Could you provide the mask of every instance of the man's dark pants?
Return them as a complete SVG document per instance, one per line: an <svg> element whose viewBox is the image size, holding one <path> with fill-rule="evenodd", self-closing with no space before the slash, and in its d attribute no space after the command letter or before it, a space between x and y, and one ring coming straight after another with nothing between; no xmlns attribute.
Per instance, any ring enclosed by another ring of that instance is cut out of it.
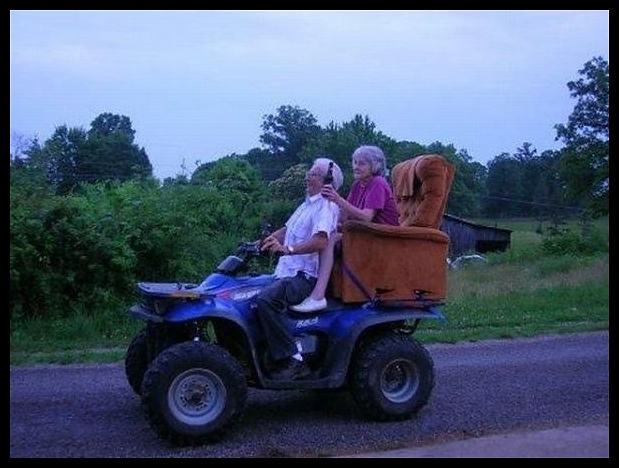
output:
<svg viewBox="0 0 619 468"><path fill-rule="evenodd" d="M316 278L299 271L295 277L288 277L279 279L259 293L256 298L257 316L265 334L271 356L276 361L288 358L298 352L296 345L283 316L288 306L298 304L308 297L316 284Z"/></svg>

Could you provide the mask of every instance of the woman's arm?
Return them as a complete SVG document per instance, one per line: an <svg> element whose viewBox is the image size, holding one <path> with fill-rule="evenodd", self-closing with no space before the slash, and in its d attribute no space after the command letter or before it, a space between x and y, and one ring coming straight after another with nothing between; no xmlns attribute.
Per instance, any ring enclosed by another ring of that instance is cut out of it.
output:
<svg viewBox="0 0 619 468"><path fill-rule="evenodd" d="M375 209L366 208L362 209L356 207L339 195L335 189L330 185L326 185L322 189L321 193L324 197L337 204L341 211L340 223L348 219L355 219L363 221L371 222L376 213Z"/></svg>
<svg viewBox="0 0 619 468"><path fill-rule="evenodd" d="M350 203L346 200L340 197L341 201L338 205L342 211L346 213L347 219L355 219L363 221L371 222L375 215L376 210L368 208L361 209L356 207Z"/></svg>

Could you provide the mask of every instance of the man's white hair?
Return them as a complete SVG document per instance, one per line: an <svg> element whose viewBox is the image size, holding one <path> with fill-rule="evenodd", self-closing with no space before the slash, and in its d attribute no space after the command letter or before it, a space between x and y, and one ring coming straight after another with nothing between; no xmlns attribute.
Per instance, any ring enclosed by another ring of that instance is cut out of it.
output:
<svg viewBox="0 0 619 468"><path fill-rule="evenodd" d="M337 190L342 186L343 182L343 174L340 167L335 162L328 158L321 157L314 160L313 165L318 168L319 168L323 176L327 174L328 168L330 163L333 162L332 175L333 173L333 181L332 186Z"/></svg>

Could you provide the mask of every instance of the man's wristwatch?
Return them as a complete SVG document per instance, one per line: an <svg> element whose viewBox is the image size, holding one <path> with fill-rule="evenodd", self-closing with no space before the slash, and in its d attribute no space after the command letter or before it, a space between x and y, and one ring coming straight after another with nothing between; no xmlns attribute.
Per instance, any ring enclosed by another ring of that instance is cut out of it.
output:
<svg viewBox="0 0 619 468"><path fill-rule="evenodd" d="M288 255L292 255L294 252L294 248L292 246L288 245L286 247L287 253Z"/></svg>

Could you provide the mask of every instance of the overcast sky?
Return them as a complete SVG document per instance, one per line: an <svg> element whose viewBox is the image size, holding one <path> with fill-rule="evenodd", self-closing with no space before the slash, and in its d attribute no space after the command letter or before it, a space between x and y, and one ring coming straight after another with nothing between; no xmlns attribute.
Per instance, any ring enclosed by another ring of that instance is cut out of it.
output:
<svg viewBox="0 0 619 468"><path fill-rule="evenodd" d="M98 114L108 112L129 116L136 131L136 143L145 147L157 178L177 175L184 157L189 172L195 169L194 160L207 161L260 146L262 115L275 112L280 105L297 105L310 111L322 125L350 120L356 113L367 114L382 132L395 139L429 144L437 140L468 151L474 160L484 163L503 152L512 153L527 140L540 151L559 147L553 125L566 122L575 104L565 83L578 78L578 70L595 55L609 60L609 11L121 11L12 11L10 15L10 135L37 136L43 143L60 124L87 129Z"/></svg>

